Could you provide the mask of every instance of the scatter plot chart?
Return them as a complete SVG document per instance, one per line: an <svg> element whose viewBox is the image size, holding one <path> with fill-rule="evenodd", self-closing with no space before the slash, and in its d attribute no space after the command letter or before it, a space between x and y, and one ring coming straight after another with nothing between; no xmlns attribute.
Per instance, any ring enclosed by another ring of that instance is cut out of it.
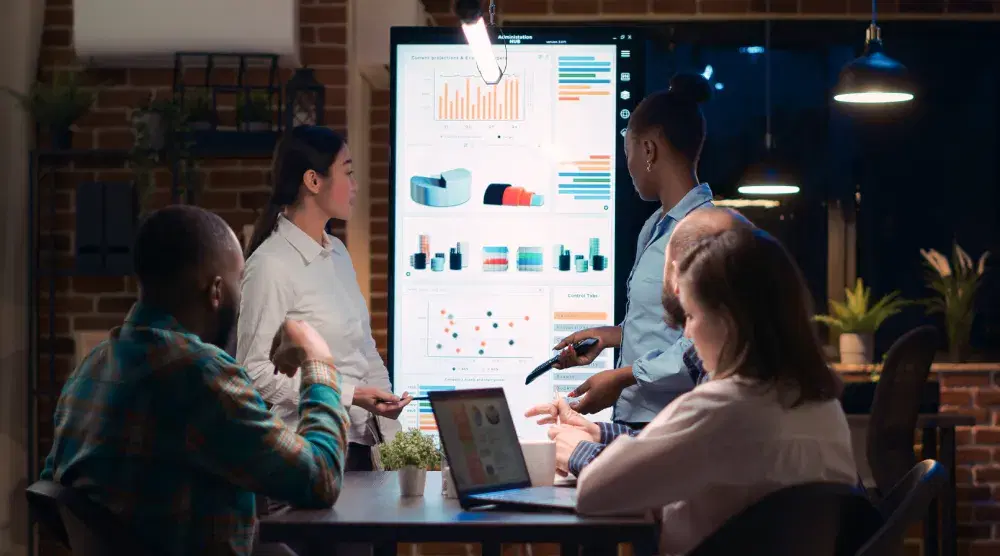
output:
<svg viewBox="0 0 1000 556"><path fill-rule="evenodd" d="M482 299L448 299L441 296L441 301L431 301L428 305L428 355L433 357L488 358L525 358L538 357L545 354L546 325L544 321L547 305L544 298L532 295L520 296L494 296L484 295Z"/></svg>

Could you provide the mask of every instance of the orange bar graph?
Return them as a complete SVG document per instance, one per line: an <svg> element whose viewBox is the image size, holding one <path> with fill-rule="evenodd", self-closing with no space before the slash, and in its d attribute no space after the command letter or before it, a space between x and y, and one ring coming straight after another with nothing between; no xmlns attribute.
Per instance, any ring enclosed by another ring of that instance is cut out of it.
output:
<svg viewBox="0 0 1000 556"><path fill-rule="evenodd" d="M504 76L503 81L495 85L485 85L475 84L474 79L482 83L481 78L465 77L450 77L440 85L437 97L437 120L470 121L474 120L485 121L511 121L522 120L524 116L520 93L522 84L518 76Z"/></svg>
<svg viewBox="0 0 1000 556"><path fill-rule="evenodd" d="M558 100L563 101L580 101L582 97L605 96L610 96L612 91L605 89L594 89L593 85L577 84L560 84L558 90Z"/></svg>

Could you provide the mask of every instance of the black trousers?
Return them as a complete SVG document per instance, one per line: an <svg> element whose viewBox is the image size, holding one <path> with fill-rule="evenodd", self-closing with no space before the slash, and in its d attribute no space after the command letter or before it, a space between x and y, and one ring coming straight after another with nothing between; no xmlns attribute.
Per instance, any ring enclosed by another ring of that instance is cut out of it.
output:
<svg viewBox="0 0 1000 556"><path fill-rule="evenodd" d="M370 446L351 442L348 447L346 467L346 471L374 471L372 460L372 451Z"/></svg>

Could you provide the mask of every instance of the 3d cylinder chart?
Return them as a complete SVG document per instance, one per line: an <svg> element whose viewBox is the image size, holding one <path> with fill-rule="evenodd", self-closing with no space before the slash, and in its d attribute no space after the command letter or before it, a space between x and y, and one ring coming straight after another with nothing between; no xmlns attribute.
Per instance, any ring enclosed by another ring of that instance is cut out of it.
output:
<svg viewBox="0 0 1000 556"><path fill-rule="evenodd" d="M600 271L604 271L608 266L608 258L600 253L600 238L589 238L588 251L586 255L581 253L574 253L564 245L560 244L553 246L553 256L552 267L557 270L564 272L574 270L577 272Z"/></svg>
<svg viewBox="0 0 1000 556"><path fill-rule="evenodd" d="M510 184L491 183L487 186L483 200L483 205L508 206L522 206L539 207L544 205L544 196L528 191L522 187L517 187Z"/></svg>
<svg viewBox="0 0 1000 556"><path fill-rule="evenodd" d="M461 205L469 201L471 194L471 188L472 176L469 170L458 168L443 172L439 175L431 176L413 176L410 180L410 195L412 200L419 204L431 207L451 207Z"/></svg>
<svg viewBox="0 0 1000 556"><path fill-rule="evenodd" d="M418 252L410 254L410 266L415 270L425 270L429 267L432 272L441 272L445 270L459 271L468 266L469 262L469 242L457 242L454 247L450 247L447 253L443 252L432 253L429 234L419 234L418 239Z"/></svg>

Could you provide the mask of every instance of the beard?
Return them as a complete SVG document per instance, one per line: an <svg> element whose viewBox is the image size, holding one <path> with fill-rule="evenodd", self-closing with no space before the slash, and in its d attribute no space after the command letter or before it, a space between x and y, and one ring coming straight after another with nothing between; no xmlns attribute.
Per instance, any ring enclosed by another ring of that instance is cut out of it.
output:
<svg viewBox="0 0 1000 556"><path fill-rule="evenodd" d="M665 315L665 321L669 327L683 330L686 319L685 314L678 298L673 292L673 288L671 284L666 284L661 295L661 300Z"/></svg>
<svg viewBox="0 0 1000 556"><path fill-rule="evenodd" d="M226 305L220 307L217 313L217 320L216 331L209 343L214 345L225 351L235 358L236 351L236 325L238 321L238 307L234 305Z"/></svg>

